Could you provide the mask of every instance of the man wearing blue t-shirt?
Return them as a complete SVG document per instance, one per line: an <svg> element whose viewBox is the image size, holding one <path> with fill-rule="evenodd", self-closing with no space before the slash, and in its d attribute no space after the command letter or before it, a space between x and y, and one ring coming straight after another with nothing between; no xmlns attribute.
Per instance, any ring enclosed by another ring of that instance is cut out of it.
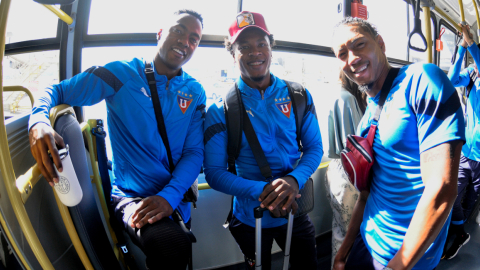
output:
<svg viewBox="0 0 480 270"><path fill-rule="evenodd" d="M443 72L437 66L430 64L413 64L400 69L394 80L380 115L373 145L375 162L372 168L372 180L369 191L362 192L355 206L345 239L334 260L334 269L414 269L431 270L436 267L440 259L447 232L451 209L455 200L458 168L462 143L465 139L464 123L459 99L453 86ZM387 60L385 43L374 27L368 22L362 19L347 17L336 26L332 48L346 75L368 94L368 106L364 116L357 129L357 135L366 137L378 104L382 87L391 68Z"/></svg>
<svg viewBox="0 0 480 270"><path fill-rule="evenodd" d="M200 170L203 159L203 127L206 99L204 90L200 83L183 71L182 66L189 61L198 46L202 35L203 19L200 14L190 10L179 10L162 31L158 35L158 50L151 62L135 58L130 61L118 61L109 63L103 67L93 67L71 78L46 89L36 101L29 121L29 134L32 153L42 173L51 186L58 182L58 177L47 154L48 149L52 154L53 160L58 170L62 172L62 166L56 145L64 147L63 139L52 128L49 123L48 114L51 108L60 104L68 104L74 106L89 106L105 100L108 112L107 117L113 152L112 206L115 210L115 215L135 244L139 246L146 255L146 263L149 269L185 269L190 256L191 242L180 226L170 218L175 209L179 212L188 227L190 227L190 203L182 201L183 195L196 179ZM164 143L157 127L157 121L151 96L157 90L168 138ZM170 145L172 160L175 168L171 170L166 147L167 140ZM149 64L153 71L152 80L147 79L146 68ZM156 88L149 89L154 84Z"/></svg>
<svg viewBox="0 0 480 270"><path fill-rule="evenodd" d="M480 190L480 126L478 114L480 113L480 81L477 80L478 72L477 66L480 64L480 50L473 40L468 25L463 25L459 24L462 28L463 36L463 40L457 54L455 63L449 71L448 76L455 87L466 87L466 92L465 94L466 102L464 114L466 123L466 144L463 146L458 178L458 195L453 207L451 224L449 235L456 236L452 244L445 254L445 259L451 259L456 256L461 247L467 243L470 239L470 235L464 231L464 222L472 212ZM460 72L466 50L468 50L473 58L475 63L473 67L469 67Z"/></svg>

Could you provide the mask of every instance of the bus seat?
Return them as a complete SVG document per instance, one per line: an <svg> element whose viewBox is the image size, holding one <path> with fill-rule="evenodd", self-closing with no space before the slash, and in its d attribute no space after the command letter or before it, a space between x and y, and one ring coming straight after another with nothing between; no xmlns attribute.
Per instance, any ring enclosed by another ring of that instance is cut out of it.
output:
<svg viewBox="0 0 480 270"><path fill-rule="evenodd" d="M76 174L83 192L83 199L77 206L69 208L70 213L79 237L90 260L95 269L122 269L114 253L107 235L99 212L97 206L88 168L86 154L83 137L80 126L72 113L66 113L61 109L58 114L64 114L56 118L54 128L59 135L63 137L64 142L69 145L72 163L74 166Z"/></svg>
<svg viewBox="0 0 480 270"><path fill-rule="evenodd" d="M53 190L43 178L34 186L34 191L24 205L26 211L37 236L48 257L55 269L66 269L79 270L84 269L82 264L73 246L63 222L54 197ZM29 114L25 114L9 118L5 123L11 158L15 174L17 177L24 174L36 163L31 153L30 149L27 125L28 127ZM5 220L7 228L2 228L2 234L7 230L12 234L15 243L10 243L10 239L6 238L10 246L13 244L17 245L29 265L32 269L41 269L41 267L28 243L25 238L15 215L1 175L0 176L0 207L1 213Z"/></svg>

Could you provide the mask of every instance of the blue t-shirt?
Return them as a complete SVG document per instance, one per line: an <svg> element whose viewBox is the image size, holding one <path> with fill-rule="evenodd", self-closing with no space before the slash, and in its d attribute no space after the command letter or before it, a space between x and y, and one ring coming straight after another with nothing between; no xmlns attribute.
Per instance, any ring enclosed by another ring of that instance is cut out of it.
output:
<svg viewBox="0 0 480 270"><path fill-rule="evenodd" d="M474 84L470 92L466 106L467 106L467 119L464 120L468 123L466 127L466 143L462 149L462 154L469 159L480 162L480 119L479 115L480 111L480 80L476 79ZM459 46L457 57L457 60L453 66L449 70L448 76L455 87L467 87L470 82L470 74L475 71L473 67L469 67L460 72L466 50L463 46ZM475 43L467 48L478 67L480 64L480 50Z"/></svg>
<svg viewBox="0 0 480 270"><path fill-rule="evenodd" d="M465 140L464 120L459 99L455 89L445 74L436 66L432 64L413 64L402 68L395 79L382 111L375 136L373 145L375 161L373 168L373 180L364 213L361 233L368 249L374 258L386 266L400 248L416 208L424 190L420 167L420 154L433 147L452 140ZM413 269L429 270L434 268L440 260L450 221L450 216L436 239ZM357 134L366 137L380 97L380 91L375 98L369 98L367 110L357 130Z"/></svg>

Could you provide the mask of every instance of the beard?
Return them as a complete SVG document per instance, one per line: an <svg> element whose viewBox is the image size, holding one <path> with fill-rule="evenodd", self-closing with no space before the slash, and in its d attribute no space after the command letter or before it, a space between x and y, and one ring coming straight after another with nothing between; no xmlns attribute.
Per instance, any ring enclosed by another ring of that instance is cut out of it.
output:
<svg viewBox="0 0 480 270"><path fill-rule="evenodd" d="M260 82L267 76L265 75L261 75L263 76L251 77L250 78L251 80L255 82Z"/></svg>
<svg viewBox="0 0 480 270"><path fill-rule="evenodd" d="M363 93L367 93L371 91L371 89L373 86L373 81L372 83L359 85L360 84L356 84L358 85L358 89Z"/></svg>

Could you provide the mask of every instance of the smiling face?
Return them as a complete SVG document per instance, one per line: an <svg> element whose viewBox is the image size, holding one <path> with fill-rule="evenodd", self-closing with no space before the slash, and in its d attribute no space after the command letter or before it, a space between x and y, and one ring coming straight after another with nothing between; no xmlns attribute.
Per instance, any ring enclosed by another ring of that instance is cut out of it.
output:
<svg viewBox="0 0 480 270"><path fill-rule="evenodd" d="M363 30L360 26L354 25L345 25L338 27L333 39L334 45L333 49L336 56L341 62L341 67L348 78L363 87L367 86L371 89L374 84L384 72L385 68L389 69L385 51L385 43L380 35L374 38L371 34Z"/></svg>
<svg viewBox="0 0 480 270"><path fill-rule="evenodd" d="M270 67L272 55L272 51L269 38L266 33L259 29L252 27L252 28L244 30L236 40L233 46L234 59L236 64L240 71L242 79L246 84L251 86L250 82L257 84L264 82L269 82L270 78Z"/></svg>
<svg viewBox="0 0 480 270"><path fill-rule="evenodd" d="M163 34L160 38L158 45L159 48L157 58L161 61L161 66L165 69L163 71L167 73L174 72L176 73L182 66L190 60L200 41L202 34L202 26L200 21L192 15L186 14L181 14L176 16L171 27L163 31ZM163 68L158 68L156 63L157 70L162 71Z"/></svg>

